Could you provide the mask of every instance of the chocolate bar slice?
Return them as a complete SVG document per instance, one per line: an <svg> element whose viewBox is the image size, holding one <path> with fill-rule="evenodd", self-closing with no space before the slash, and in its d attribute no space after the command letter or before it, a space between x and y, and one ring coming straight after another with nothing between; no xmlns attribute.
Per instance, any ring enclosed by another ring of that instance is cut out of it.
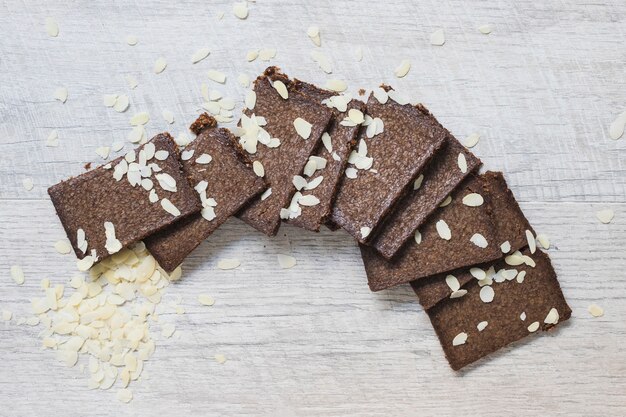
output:
<svg viewBox="0 0 626 417"><path fill-rule="evenodd" d="M173 271L186 257L231 216L237 212L249 201L267 188L266 182L255 174L251 167L251 162L230 131L222 128L218 128L216 120L204 112L191 126L191 130L198 135L182 152L182 167L189 181L199 195L203 205L202 211L192 215L145 239L146 246L162 268L168 272Z"/></svg>
<svg viewBox="0 0 626 417"><path fill-rule="evenodd" d="M521 210L513 194L509 188L501 172L488 172L483 175L487 180L487 185L489 189L490 199L493 209L496 232L498 236L497 241L505 245L503 251L505 255L520 250L528 245L527 230L534 238L535 232ZM424 309L429 309L441 300L450 296L454 291L446 282L446 276L452 275L458 278L462 287L471 279L465 274L457 275L456 271L440 274L410 282ZM466 267L460 270L465 271Z"/></svg>
<svg viewBox="0 0 626 417"><path fill-rule="evenodd" d="M169 134L163 133L154 137L146 144L107 164L78 176L61 182L47 189L51 199L76 255L80 259L90 256L94 262L116 252L200 210L201 205L196 192L192 189L182 171L177 146Z"/></svg>
<svg viewBox="0 0 626 417"><path fill-rule="evenodd" d="M364 243L376 234L376 228L385 217L396 202L409 191L414 179L425 169L426 165L446 141L446 132L425 118L421 111L409 104L400 104L391 97L399 99L394 91L386 87L387 92L379 90L377 94L381 101L372 92L367 103L367 113L375 127L368 126L359 133L358 151L348 161L355 166L346 168L346 175L339 188L331 217L332 222L340 226L360 242Z"/></svg>
<svg viewBox="0 0 626 417"><path fill-rule="evenodd" d="M254 90L256 97L254 108L246 110L240 122L242 132L240 142L259 171L263 172L272 189L238 213L238 217L253 227L269 236L273 236L277 233L281 219L281 212L296 213L300 210L300 205L315 205L315 199L310 196L302 200L291 201L296 191L293 178L301 174L310 157L317 147L332 117L332 112L328 107L312 101L294 88L294 83L276 67L270 67L255 81ZM314 164L322 162L314 159Z"/></svg>
<svg viewBox="0 0 626 417"><path fill-rule="evenodd" d="M318 158L322 158L326 161L323 169L316 170L311 176L303 175L311 186L306 186L299 190L302 195L313 195L321 202L313 206L302 206L300 215L287 221L291 224L312 231L319 231L321 225L325 223L330 214L339 183L344 173L348 158L356 142L356 137L360 126L345 126L340 124L351 109L356 109L363 113L365 109L365 103L358 100L348 99L331 91L321 89L311 84L295 79L294 89L305 95L313 101L327 106L333 110L333 118L322 138L322 142L315 153Z"/></svg>
<svg viewBox="0 0 626 417"><path fill-rule="evenodd" d="M531 258L530 265L525 264L513 266L503 260L496 262L493 267L499 275L479 281L468 272L464 273L470 280L464 288L467 293L461 297L442 301L427 311L432 324L443 348L447 359L454 370L458 370L507 345L541 330L545 331L570 318L571 310L564 297L548 255L539 250L532 254L526 249L521 255Z"/></svg>
<svg viewBox="0 0 626 417"><path fill-rule="evenodd" d="M418 115L427 123L431 123L435 129L440 129L446 133L446 142L444 146L427 166L426 172L417 178L411 191L395 205L391 213L387 215L374 238L368 244L375 248L384 258L391 259L397 252L423 223L426 219L467 176L479 168L481 161L463 146L458 141L451 133L441 126L438 122L423 105L417 105Z"/></svg>
<svg viewBox="0 0 626 417"><path fill-rule="evenodd" d="M463 184L453 192L451 202L446 206L438 209L423 226L421 231L416 232L416 238L411 241L390 261L379 255L375 249L361 244L361 251L370 288L374 291L380 290L465 266L491 261L501 256L500 243L496 231L490 192L491 186L489 176L478 176L470 175Z"/></svg>

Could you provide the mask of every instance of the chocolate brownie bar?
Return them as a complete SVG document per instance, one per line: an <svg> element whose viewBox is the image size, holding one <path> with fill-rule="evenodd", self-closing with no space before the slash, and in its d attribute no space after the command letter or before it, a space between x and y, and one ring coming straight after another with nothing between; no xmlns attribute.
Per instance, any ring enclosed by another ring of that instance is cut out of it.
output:
<svg viewBox="0 0 626 417"><path fill-rule="evenodd" d="M182 171L177 146L169 134L163 133L154 137L146 144L107 164L73 178L61 182L49 188L48 192L78 259L82 259L88 256L95 262L170 225L176 221L199 211L201 207L197 194L190 186Z"/></svg>
<svg viewBox="0 0 626 417"><path fill-rule="evenodd" d="M509 254L528 246L526 235L527 230L535 237L535 232L521 210L513 194L507 184L501 172L488 172L483 175L487 180L487 184L491 204L493 208L496 233L498 237L496 241L501 244L508 243L505 254ZM411 283L424 309L429 309L441 300L450 296L454 291L446 282L446 276L451 275L456 277L462 287L470 280L470 276L453 271L413 281ZM461 268L461 273L468 268Z"/></svg>
<svg viewBox="0 0 626 417"><path fill-rule="evenodd" d="M333 118L322 138L322 142L315 153L317 157L322 158L326 161L326 166L322 169L317 170L310 176L306 176L309 185L321 181L314 189L308 190L306 186L300 190L302 195L313 195L319 199L320 203L313 206L302 206L300 215L287 221L291 224L312 231L319 231L321 225L325 223L331 211L332 204L340 181L344 173L348 158L356 142L356 137L359 130L359 125L351 126L345 126L340 123L352 108L365 113L365 104L359 100L349 99L331 91L321 89L311 84L295 79L294 88L315 102L324 104L333 110Z"/></svg>
<svg viewBox="0 0 626 417"><path fill-rule="evenodd" d="M229 130L217 127L216 120L204 112L191 126L191 130L198 135L182 152L182 163L183 169L190 183L198 193L203 204L202 212L194 214L145 239L146 247L164 270L171 272L198 246L222 224L248 202L267 188L265 181L254 173L251 167L251 162Z"/></svg>
<svg viewBox="0 0 626 417"><path fill-rule="evenodd" d="M413 189L403 198L395 204L394 208L385 218L377 233L368 244L374 248L384 257L388 259L392 258L408 239L412 237L416 229L423 224L426 219L467 176L468 174L477 170L482 162L462 145L458 141L450 132L443 128L423 105L416 106L419 116L427 122L432 123L435 129L440 129L446 133L446 143L429 164L424 174L419 176L414 185Z"/></svg>
<svg viewBox="0 0 626 417"><path fill-rule="evenodd" d="M470 276L470 281L464 288L468 293L458 298L445 300L437 304L427 312L447 358L452 368L458 370L505 346L540 330L545 331L570 318L571 310L563 296L560 286L548 255L538 250L532 255L528 249L521 254L531 258L533 267L525 264L512 266L502 259L493 265L499 275L479 281L468 272L463 273Z"/></svg>
<svg viewBox="0 0 626 417"><path fill-rule="evenodd" d="M425 118L421 111L409 104L400 104L379 89L378 98L382 97L383 104L372 92L367 103L367 115L380 127L376 129L362 129L358 137L358 151L348 160L355 165L346 169L346 175L339 188L331 216L331 220L357 239L360 243L364 243L376 234L376 228L385 217L393 206L412 186L413 181L424 169L429 161L444 143L446 138L446 132ZM387 87L389 94L396 94Z"/></svg>
<svg viewBox="0 0 626 417"><path fill-rule="evenodd" d="M403 283L466 266L497 259L501 254L500 244L497 240L497 236L490 199L488 177L470 175L466 180L452 195L452 201L447 206L440 208L431 216L418 235L418 239L412 239L390 262L379 255L376 250L365 245L361 245L361 251L370 288L374 291L385 289Z"/></svg>
<svg viewBox="0 0 626 417"><path fill-rule="evenodd" d="M275 236L280 225L281 216L301 211L300 205L315 205L314 197L300 199L301 195L296 194L297 199L292 198L297 191L294 185L294 176L300 176L312 153L316 150L332 116L332 111L324 105L312 101L294 88L294 83L276 67L270 67L255 81L254 88L256 99L253 109L247 109L242 116L240 127L242 131L240 142L260 171L263 171L271 189L238 213L238 217L258 230L270 236ZM321 162L313 158L314 169Z"/></svg>

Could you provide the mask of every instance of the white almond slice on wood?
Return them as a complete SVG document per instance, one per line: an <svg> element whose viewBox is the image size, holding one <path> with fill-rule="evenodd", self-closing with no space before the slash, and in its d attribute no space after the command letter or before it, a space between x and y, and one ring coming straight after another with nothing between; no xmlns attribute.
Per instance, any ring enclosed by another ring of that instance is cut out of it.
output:
<svg viewBox="0 0 626 417"><path fill-rule="evenodd" d="M251 62L257 59L259 55L259 51L257 50L251 50L247 52L246 56L246 60L249 62Z"/></svg>
<svg viewBox="0 0 626 417"><path fill-rule="evenodd" d="M134 46L137 45L138 41L138 39L136 36L132 35L127 35L125 39L126 43L130 46Z"/></svg>
<svg viewBox="0 0 626 417"><path fill-rule="evenodd" d="M69 240L65 239L60 239L62 240L57 241L54 245L55 250L60 254L69 254L72 250L71 244L70 244Z"/></svg>
<svg viewBox="0 0 626 417"><path fill-rule="evenodd" d="M170 214L174 216L179 216L181 213L179 209L168 199L167 198L163 198L160 203L163 209Z"/></svg>
<svg viewBox="0 0 626 417"><path fill-rule="evenodd" d="M46 140L46 146L49 147L58 147L59 143L59 139L57 130L52 130L48 136Z"/></svg>
<svg viewBox="0 0 626 417"><path fill-rule="evenodd" d="M238 83L244 88L248 88L250 84L250 79L248 75L244 74L239 74L237 78Z"/></svg>
<svg viewBox="0 0 626 417"><path fill-rule="evenodd" d="M193 65L201 61L209 56L210 52L211 51L207 48L202 48L198 50L192 55L191 61Z"/></svg>
<svg viewBox="0 0 626 417"><path fill-rule="evenodd" d="M479 32L483 34L489 34L492 32L492 28L491 25L487 24L485 24L478 27Z"/></svg>
<svg viewBox="0 0 626 417"><path fill-rule="evenodd" d="M479 141L480 137L481 136L477 133L471 133L466 139L464 144L467 148L471 148L477 145Z"/></svg>
<svg viewBox="0 0 626 417"><path fill-rule="evenodd" d="M63 87L60 87L55 90L54 94L54 98L59 101L63 103L67 101L68 96L68 92L67 88Z"/></svg>
<svg viewBox="0 0 626 417"><path fill-rule="evenodd" d="M214 81L222 84L225 83L226 79L226 75L223 73L216 70L209 70L207 73L208 78Z"/></svg>
<svg viewBox="0 0 626 417"><path fill-rule="evenodd" d="M222 270L229 270L234 269L240 266L241 262L237 259L221 259L218 263L218 268Z"/></svg>
<svg viewBox="0 0 626 417"><path fill-rule="evenodd" d="M317 47L321 46L320 31L318 26L310 26L307 30L307 35Z"/></svg>
<svg viewBox="0 0 626 417"><path fill-rule="evenodd" d="M118 96L115 94L105 94L107 95L103 95L103 104L107 107L112 107L115 105Z"/></svg>
<svg viewBox="0 0 626 417"><path fill-rule="evenodd" d="M33 189L34 185L32 178L24 178L22 181L23 187L26 191L30 191Z"/></svg>
<svg viewBox="0 0 626 417"><path fill-rule="evenodd" d="M165 121L170 124L174 123L174 115L171 111L167 110L163 110L162 112L162 116Z"/></svg>
<svg viewBox="0 0 626 417"><path fill-rule="evenodd" d="M534 321L536 322L531 323L527 328L528 331L532 333L536 332L539 328L540 327L540 323L538 321Z"/></svg>
<svg viewBox="0 0 626 417"><path fill-rule="evenodd" d="M278 80L274 81L273 81L272 85L273 87L284 100L288 99L288 91L286 86L282 81Z"/></svg>
<svg viewBox="0 0 626 417"><path fill-rule="evenodd" d="M596 216L599 221L604 224L608 224L609 223L613 220L614 216L614 211L611 209L604 209L596 212Z"/></svg>
<svg viewBox="0 0 626 417"><path fill-rule="evenodd" d="M558 323L559 319L559 314L557 309L555 308L551 308L551 309L544 319L544 323L556 325Z"/></svg>
<svg viewBox="0 0 626 417"><path fill-rule="evenodd" d="M215 300L210 296L206 294L201 294L198 296L198 300L201 305L208 306L212 306L215 304Z"/></svg>
<svg viewBox="0 0 626 417"><path fill-rule="evenodd" d="M411 65L410 61L405 59L401 61L400 65L395 69L394 73L396 77L401 78L402 78L407 75L411 67Z"/></svg>
<svg viewBox="0 0 626 417"><path fill-rule="evenodd" d="M436 224L436 228L439 235L442 239L446 240L450 240L451 238L451 231L447 223L443 220L439 220Z"/></svg>
<svg viewBox="0 0 626 417"><path fill-rule="evenodd" d="M459 153L457 163L458 161L458 166L461 172L463 173L467 173L467 168L468 170L466 158L463 152Z"/></svg>
<svg viewBox="0 0 626 417"><path fill-rule="evenodd" d="M12 265L10 269L10 273L12 278L17 285L21 285L25 283L25 278L24 273L22 269L19 265Z"/></svg>
<svg viewBox="0 0 626 417"><path fill-rule="evenodd" d="M457 278L453 275L447 275L445 279L445 281L448 286L452 291L456 291L460 289L460 284Z"/></svg>
<svg viewBox="0 0 626 417"><path fill-rule="evenodd" d="M215 360L218 364L223 364L227 361L226 357L222 354L217 354L213 356Z"/></svg>
<svg viewBox="0 0 626 417"><path fill-rule="evenodd" d="M382 104L384 104L388 101L389 97L388 92L381 88L379 87L375 89L374 88L373 93L374 97Z"/></svg>
<svg viewBox="0 0 626 417"><path fill-rule="evenodd" d="M212 159L211 155L205 153L201 155L196 159L196 163L201 164L207 164L211 162L212 160Z"/></svg>
<svg viewBox="0 0 626 417"><path fill-rule="evenodd" d="M489 303L493 301L495 294L494 289L490 286L485 286L483 287L482 287L479 294L480 296L481 301L485 303Z"/></svg>
<svg viewBox="0 0 626 417"><path fill-rule="evenodd" d="M331 62L326 55L325 55L321 52L317 50L315 50L311 52L311 56L315 63L316 62L319 66L321 70L328 74L332 73L332 66Z"/></svg>
<svg viewBox="0 0 626 417"><path fill-rule="evenodd" d="M414 239L416 243L416 244L420 244L422 241L422 236L420 231L418 230L416 230L414 234Z"/></svg>
<svg viewBox="0 0 626 417"><path fill-rule="evenodd" d="M127 84L130 89L134 89L138 86L138 82L135 77L131 75L130 75L125 76L125 77Z"/></svg>
<svg viewBox="0 0 626 417"><path fill-rule="evenodd" d="M111 148L112 151L117 152L121 151L124 147L124 143L120 141L116 141L112 143Z"/></svg>
<svg viewBox="0 0 626 417"><path fill-rule="evenodd" d="M155 62L153 69L154 74L159 74L163 72L166 68L167 66L167 62L164 57L159 57Z"/></svg>
<svg viewBox="0 0 626 417"><path fill-rule="evenodd" d="M599 306L595 304L591 304L588 308L589 313L594 317L602 317L604 314L604 309Z"/></svg>
<svg viewBox="0 0 626 417"><path fill-rule="evenodd" d="M325 87L329 90L337 92L342 92L346 91L347 87L347 85L345 81L337 79L331 79L326 82Z"/></svg>
<svg viewBox="0 0 626 417"><path fill-rule="evenodd" d="M423 182L424 178L424 174L420 174L416 179L414 182L413 187L414 190L418 190L421 186Z"/></svg>
<svg viewBox="0 0 626 417"><path fill-rule="evenodd" d="M461 332L454 337L452 343L453 346L457 346L462 345L466 343L468 337L467 333L463 332Z"/></svg>
<svg viewBox="0 0 626 417"><path fill-rule="evenodd" d="M131 126L137 126L144 125L148 123L150 119L149 113L145 112L139 112L141 113L137 113L131 117L130 122Z"/></svg>
<svg viewBox="0 0 626 417"><path fill-rule="evenodd" d="M242 1L240 2L235 2L233 5L233 12L236 17L242 20L246 19L247 18L249 13L248 6L246 1Z"/></svg>
<svg viewBox="0 0 626 417"><path fill-rule="evenodd" d="M445 207L449 205L452 201L452 196L450 195L448 195L444 200L442 203L440 203L439 207Z"/></svg>
<svg viewBox="0 0 626 417"><path fill-rule="evenodd" d="M308 122L302 118L299 117L294 120L293 125L295 129L299 136L306 140L310 137L312 128L312 124Z"/></svg>
<svg viewBox="0 0 626 417"><path fill-rule="evenodd" d="M471 242L478 247L483 248L483 249L487 247L488 243L486 239L482 234L476 233L475 232L470 239Z"/></svg>
<svg viewBox="0 0 626 417"><path fill-rule="evenodd" d="M256 93L252 90L247 90L244 102L247 109L252 110L253 110L256 104Z"/></svg>
<svg viewBox="0 0 626 417"><path fill-rule="evenodd" d="M406 105L410 103L409 99L405 96L399 93L395 90L390 90L388 93L389 98L390 98L398 104L401 105Z"/></svg>
<svg viewBox="0 0 626 417"><path fill-rule="evenodd" d="M55 19L51 17L47 17L45 20L45 27L47 35L51 37L57 37L59 34L59 28L58 24Z"/></svg>
<svg viewBox="0 0 626 417"><path fill-rule="evenodd" d="M262 178L263 177L265 176L264 166L263 165L260 161L257 160L253 162L253 171L257 176Z"/></svg>
<svg viewBox="0 0 626 417"><path fill-rule="evenodd" d="M278 253L277 258L278 262L281 269L289 269L294 267L297 263L297 261L295 257L289 255L279 254Z"/></svg>
<svg viewBox="0 0 626 417"><path fill-rule="evenodd" d="M97 154L103 159L107 159L109 156L110 152L110 148L105 146L106 147L98 147L96 150L96 154Z"/></svg>
<svg viewBox="0 0 626 417"><path fill-rule="evenodd" d="M364 239L368 237L371 232L371 228L366 226L365 227L361 227L360 230L361 237Z"/></svg>
<svg viewBox="0 0 626 417"><path fill-rule="evenodd" d="M550 248L550 241L548 236L544 234L538 234L536 238L537 242L541 245L542 248L547 250L548 249Z"/></svg>
<svg viewBox="0 0 626 417"><path fill-rule="evenodd" d="M609 127L609 137L614 140L618 140L623 135L626 125L626 121L621 119L621 117L619 117L611 123Z"/></svg>
<svg viewBox="0 0 626 417"><path fill-rule="evenodd" d="M443 29L436 29L430 36L430 41L431 45L437 46L441 46L445 44L445 34Z"/></svg>
<svg viewBox="0 0 626 417"><path fill-rule="evenodd" d="M270 48L266 48L268 49L261 49L259 52L259 59L262 61L266 62L275 57L277 52L276 49Z"/></svg>
<svg viewBox="0 0 626 417"><path fill-rule="evenodd" d="M530 252L533 254L536 252L536 240L533 234L530 230L526 230L525 233Z"/></svg>
<svg viewBox="0 0 626 417"><path fill-rule="evenodd" d="M298 199L298 203L303 206L313 206L317 205L321 202L320 201L316 196L312 195L304 195Z"/></svg>
<svg viewBox="0 0 626 417"><path fill-rule="evenodd" d="M129 105L129 99L127 95L119 95L116 100L114 106L113 105L114 110L120 113L124 112L128 109Z"/></svg>
<svg viewBox="0 0 626 417"><path fill-rule="evenodd" d="M92 267L95 262L94 256L88 255L83 258L79 260L78 260L76 264L79 271L83 272L88 270Z"/></svg>
<svg viewBox="0 0 626 417"><path fill-rule="evenodd" d="M270 195L271 197L272 192L272 188L269 188L263 192L260 198L261 198L261 202L262 201L266 200Z"/></svg>

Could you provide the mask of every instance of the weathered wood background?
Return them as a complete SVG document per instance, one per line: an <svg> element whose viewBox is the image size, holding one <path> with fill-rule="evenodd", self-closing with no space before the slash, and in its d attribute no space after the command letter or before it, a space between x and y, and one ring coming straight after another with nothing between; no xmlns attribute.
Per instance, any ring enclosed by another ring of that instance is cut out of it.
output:
<svg viewBox="0 0 626 417"><path fill-rule="evenodd" d="M385 82L424 102L459 139L478 131L482 138L475 150L489 169L502 170L536 230L550 235L554 246L550 251L567 299L574 310L572 320L554 334L530 339L458 374L451 371L426 317L408 286L370 294L356 245L344 232L312 234L284 226L277 238L269 239L233 219L188 259L182 281L168 288L168 297L182 296L187 315L171 317L183 336L161 341L140 382L132 386L135 398L128 406L116 401L114 392L88 391L86 376L59 363L53 352L42 350L37 328L0 323L0 416L309 415L367 416L410 415L581 415L622 416L626 414L626 137L614 142L608 138L608 125L626 106L626 4L623 0L585 1L496 0L492 1L263 1L252 3L247 21L235 19L230 1L68 1L44 2L5 0L0 3L0 308L25 318L43 277L63 283L75 273L74 258L57 254L52 245L64 235L45 191L49 185L82 171L85 162L101 162L94 149L126 138L132 113L150 111L148 133L185 131L201 104L200 86L210 68L228 73L227 85L216 87L242 102L243 90L235 80L238 73L258 74L267 64L244 60L249 48L277 48L276 64L295 77L323 84L329 78L345 79L353 92ZM334 62L334 74L326 76L308 56L314 47L304 31L311 24L320 25L323 51ZM122 115L102 106L102 94L123 92L131 97L131 108ZM242 258L242 266L232 272L215 268L220 257ZM299 264L291 270L280 270L276 253L294 254ZM599 224L594 211L610 206L617 213L611 225ZM22 264L27 282L19 288L10 278L9 267ZM412 69L404 79L396 79L392 72L402 59L411 59ZM48 38L43 23L49 15L59 22L60 36ZM429 34L444 27L447 41L443 47L430 46ZM213 308L200 307L195 299L199 292L212 294L218 300ZM191 54L207 45L212 54L199 64L190 65ZM52 99L55 88L66 85L70 97L64 105ZM47 148L44 141L52 129L59 130L60 147ZM605 317L593 319L586 310L591 302L605 307ZM165 56L169 67L159 76L151 72L155 59ZM176 124L168 126L160 115L163 108L175 112ZM130 91L123 77L135 75L140 86ZM132 48L124 43L127 34L137 35L140 44ZM482 35L476 28L487 23L493 26L492 35ZM26 192L21 181L33 177L35 189ZM363 62L354 61L355 47L363 46ZM216 352L229 359L221 366L212 359Z"/></svg>

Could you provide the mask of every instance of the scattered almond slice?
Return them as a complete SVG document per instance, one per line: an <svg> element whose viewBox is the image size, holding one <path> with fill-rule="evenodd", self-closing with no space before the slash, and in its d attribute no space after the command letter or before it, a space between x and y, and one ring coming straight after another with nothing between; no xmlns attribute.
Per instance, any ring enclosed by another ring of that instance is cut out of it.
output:
<svg viewBox="0 0 626 417"><path fill-rule="evenodd" d="M277 257L279 265L281 269L289 269L295 266L297 262L295 257L289 255L279 254L278 253Z"/></svg>
<svg viewBox="0 0 626 417"><path fill-rule="evenodd" d="M227 360L225 356L222 354L216 354L214 357L215 361L220 364L224 364Z"/></svg>
<svg viewBox="0 0 626 417"><path fill-rule="evenodd" d="M614 140L621 138L623 134L626 127L626 111L618 116L609 126L609 137Z"/></svg>
<svg viewBox="0 0 626 417"><path fill-rule="evenodd" d="M168 110L163 110L162 112L162 116L166 122L170 124L174 123L174 116L172 112Z"/></svg>
<svg viewBox="0 0 626 417"><path fill-rule="evenodd" d="M525 230L525 234L529 248L531 254L534 254L536 251L536 240L534 235L533 237L533 233L529 230Z"/></svg>
<svg viewBox="0 0 626 417"><path fill-rule="evenodd" d="M445 279L445 281L448 286L452 291L456 291L460 289L460 283L457 278L453 275L447 275Z"/></svg>
<svg viewBox="0 0 626 417"><path fill-rule="evenodd" d="M452 196L450 195L448 195L444 200L442 203L440 203L439 207L445 207L451 203L452 201Z"/></svg>
<svg viewBox="0 0 626 417"><path fill-rule="evenodd" d="M311 134L312 124L303 119L299 117L294 120L293 125L295 129L299 136L300 136L305 140L309 138Z"/></svg>
<svg viewBox="0 0 626 417"><path fill-rule="evenodd" d="M319 204L320 200L316 197L313 195L303 195L305 196L301 196L298 200L298 203L303 206L314 206Z"/></svg>
<svg viewBox="0 0 626 417"><path fill-rule="evenodd" d="M369 227L361 227L360 230L361 237L364 239L368 237L371 232L371 228Z"/></svg>
<svg viewBox="0 0 626 417"><path fill-rule="evenodd" d="M596 212L596 216L599 221L604 224L608 224L609 223L613 220L614 216L614 211L611 209L604 209Z"/></svg>
<svg viewBox="0 0 626 417"><path fill-rule="evenodd" d="M237 259L223 259L219 261L218 262L218 268L222 270L229 270L234 269L240 266L241 262Z"/></svg>
<svg viewBox="0 0 626 417"><path fill-rule="evenodd" d="M416 190L418 190L421 186L423 182L424 178L424 174L420 174L415 180L413 185L413 189Z"/></svg>
<svg viewBox="0 0 626 417"><path fill-rule="evenodd" d="M420 244L422 240L422 236L420 231L418 230L416 230L414 234L414 239L417 244Z"/></svg>
<svg viewBox="0 0 626 417"><path fill-rule="evenodd" d="M489 34L492 32L492 28L491 25L487 24L485 24L478 27L479 32L483 34Z"/></svg>
<svg viewBox="0 0 626 417"><path fill-rule="evenodd" d="M465 196L462 200L463 204L470 207L477 207L481 206L484 202L484 198L480 194L476 193L470 193Z"/></svg>
<svg viewBox="0 0 626 417"><path fill-rule="evenodd" d="M443 30L444 29L436 29L430 36L430 41L431 45L437 46L441 46L445 44L445 34Z"/></svg>
<svg viewBox="0 0 626 417"><path fill-rule="evenodd" d="M328 74L332 73L332 66L331 62L326 55L324 55L321 51L317 50L315 50L311 52L311 57L319 66L321 70Z"/></svg>
<svg viewBox="0 0 626 417"><path fill-rule="evenodd" d="M145 129L143 125L137 125L132 129L128 136L128 140L132 143L138 143L143 142L146 138L146 134Z"/></svg>
<svg viewBox="0 0 626 417"><path fill-rule="evenodd" d="M461 172L463 173L467 173L467 168L468 170L466 158L464 154L465 153L460 152L458 156L458 166Z"/></svg>
<svg viewBox="0 0 626 417"><path fill-rule="evenodd" d="M68 96L68 92L67 88L63 87L60 87L55 90L54 94L54 98L59 101L63 103L67 101Z"/></svg>
<svg viewBox="0 0 626 417"><path fill-rule="evenodd" d="M272 193L272 189L271 187L267 189L262 193L261 197L261 201L263 201L267 199Z"/></svg>
<svg viewBox="0 0 626 417"><path fill-rule="evenodd" d="M244 103L247 109L252 110L253 110L256 104L256 93L252 90L248 90L245 96Z"/></svg>
<svg viewBox="0 0 626 417"><path fill-rule="evenodd" d="M247 18L249 13L248 6L246 1L241 1L243 2L235 2L233 5L233 12L236 17L242 20L246 19Z"/></svg>
<svg viewBox="0 0 626 417"><path fill-rule="evenodd" d="M96 149L96 153L103 159L107 159L109 156L110 152L110 148L105 146L103 147L99 147Z"/></svg>
<svg viewBox="0 0 626 417"><path fill-rule="evenodd" d="M138 82L135 77L131 75L130 75L125 76L125 77L127 84L130 89L134 89L138 86Z"/></svg>
<svg viewBox="0 0 626 417"><path fill-rule="evenodd" d="M21 285L24 284L25 280L24 273L22 269L19 265L13 265L15 266L11 266L10 271L11 276L14 281L17 285Z"/></svg>
<svg viewBox="0 0 626 417"><path fill-rule="evenodd" d="M548 236L544 234L538 234L536 238L538 243L540 244L542 248L547 250L548 249L550 248L550 241Z"/></svg>
<svg viewBox="0 0 626 417"><path fill-rule="evenodd" d="M215 300L210 296L206 294L201 294L198 296L198 300L200 303L201 304L205 306L212 306L215 304Z"/></svg>
<svg viewBox="0 0 626 417"><path fill-rule="evenodd" d="M62 239L58 241L54 244L54 246L55 250L60 254L68 254L72 251L72 247L68 239Z"/></svg>
<svg viewBox="0 0 626 417"><path fill-rule="evenodd" d="M479 141L480 137L481 136L477 133L471 133L466 139L464 144L467 148L471 148L477 145Z"/></svg>
<svg viewBox="0 0 626 417"><path fill-rule="evenodd" d="M32 178L24 178L22 181L23 188L27 191L31 191L33 189L34 185Z"/></svg>
<svg viewBox="0 0 626 417"><path fill-rule="evenodd" d="M265 173L264 168L261 162L257 160L256 159L253 163L253 170L256 175L261 178L265 176Z"/></svg>
<svg viewBox="0 0 626 417"><path fill-rule="evenodd" d="M127 95L120 95L116 97L116 100L113 106L114 110L121 113L126 111L128 109L129 105L129 99Z"/></svg>
<svg viewBox="0 0 626 417"><path fill-rule="evenodd" d="M401 61L400 65L395 69L394 73L397 78L402 78L407 75L411 67L411 65L410 61L405 59Z"/></svg>
<svg viewBox="0 0 626 417"><path fill-rule="evenodd" d="M505 254L510 252L511 250L511 245L509 241L504 241L506 242L502 243L500 247L502 252L503 253Z"/></svg>
<svg viewBox="0 0 626 417"><path fill-rule="evenodd" d="M288 99L288 92L287 88L283 82L279 80L275 80L272 84L273 87L284 100Z"/></svg>
<svg viewBox="0 0 626 417"><path fill-rule="evenodd" d="M266 49L261 49L259 52L259 59L262 61L266 62L270 60L275 57L277 52L276 49L270 48L264 48Z"/></svg>
<svg viewBox="0 0 626 417"><path fill-rule="evenodd" d="M451 232L449 227L447 223L443 220L439 220L436 224L436 229L440 237L445 240L450 240L451 238Z"/></svg>
<svg viewBox="0 0 626 417"><path fill-rule="evenodd" d="M12 311L4 310L2 312L2 320L6 322L10 321L13 315Z"/></svg>
<svg viewBox="0 0 626 417"><path fill-rule="evenodd" d="M489 245L486 239L482 234L476 233L475 234L474 233L470 239L470 240L473 244L480 248L485 248Z"/></svg>
<svg viewBox="0 0 626 417"><path fill-rule="evenodd" d="M51 17L47 17L45 20L45 27L47 35L51 37L57 37L59 34L59 28L58 24L55 19Z"/></svg>
<svg viewBox="0 0 626 417"><path fill-rule="evenodd" d="M544 323L548 324L552 324L554 325L558 323L559 318L559 314L557 309L555 308L551 308L551 309L544 319Z"/></svg>
<svg viewBox="0 0 626 417"><path fill-rule="evenodd" d="M492 287L490 286L485 286L483 287L482 287L479 294L480 296L481 301L485 303L489 303L493 301L495 293Z"/></svg>
<svg viewBox="0 0 626 417"><path fill-rule="evenodd" d="M208 78L214 81L222 84L225 83L226 79L226 75L224 73L214 70L209 70L207 73Z"/></svg>
<svg viewBox="0 0 626 417"><path fill-rule="evenodd" d="M347 85L344 81L336 79L331 79L327 81L325 85L326 89L337 92L343 92L347 89Z"/></svg>
<svg viewBox="0 0 626 417"><path fill-rule="evenodd" d="M138 39L136 36L132 35L127 35L125 39L126 43L130 46L134 46L137 45L138 41Z"/></svg>
<svg viewBox="0 0 626 417"><path fill-rule="evenodd" d="M310 26L307 30L307 34L312 41L317 47L321 46L320 32L318 26Z"/></svg>
<svg viewBox="0 0 626 417"><path fill-rule="evenodd" d="M59 139L57 130L56 129L51 131L46 140L46 146L51 147L58 147L59 143Z"/></svg>
<svg viewBox="0 0 626 417"><path fill-rule="evenodd" d="M589 313L594 317L602 317L604 314L604 309L599 306L595 304L591 304L588 308Z"/></svg>
<svg viewBox="0 0 626 417"><path fill-rule="evenodd" d="M527 327L527 330L532 333L537 331L539 329L540 325L541 324L537 321L536 321L532 323Z"/></svg>
<svg viewBox="0 0 626 417"><path fill-rule="evenodd" d="M250 78L245 74L239 74L237 80L241 86L245 88L249 87L250 83Z"/></svg>
<svg viewBox="0 0 626 417"><path fill-rule="evenodd" d="M150 119L149 113L145 112L139 112L141 113L137 113L131 117L130 122L131 125L134 126L144 125L148 123Z"/></svg>
<svg viewBox="0 0 626 417"><path fill-rule="evenodd" d="M161 205L164 210L174 216L179 216L181 213L179 209L168 199L164 197L161 201Z"/></svg>
<svg viewBox="0 0 626 417"><path fill-rule="evenodd" d="M211 51L207 48L202 48L198 50L192 55L191 61L193 65L201 61L209 56L210 52Z"/></svg>
<svg viewBox="0 0 626 417"><path fill-rule="evenodd" d="M453 347L454 346L457 346L462 345L466 343L468 337L467 333L463 332L461 332L455 336L452 342Z"/></svg>
<svg viewBox="0 0 626 417"><path fill-rule="evenodd" d="M166 68L167 66L167 62L163 57L159 57L155 62L153 69L153 70L155 74L159 74L163 72Z"/></svg>
<svg viewBox="0 0 626 417"><path fill-rule="evenodd" d="M259 51L257 50L251 50L247 52L246 57L247 62L251 62L257 59L259 55Z"/></svg>

